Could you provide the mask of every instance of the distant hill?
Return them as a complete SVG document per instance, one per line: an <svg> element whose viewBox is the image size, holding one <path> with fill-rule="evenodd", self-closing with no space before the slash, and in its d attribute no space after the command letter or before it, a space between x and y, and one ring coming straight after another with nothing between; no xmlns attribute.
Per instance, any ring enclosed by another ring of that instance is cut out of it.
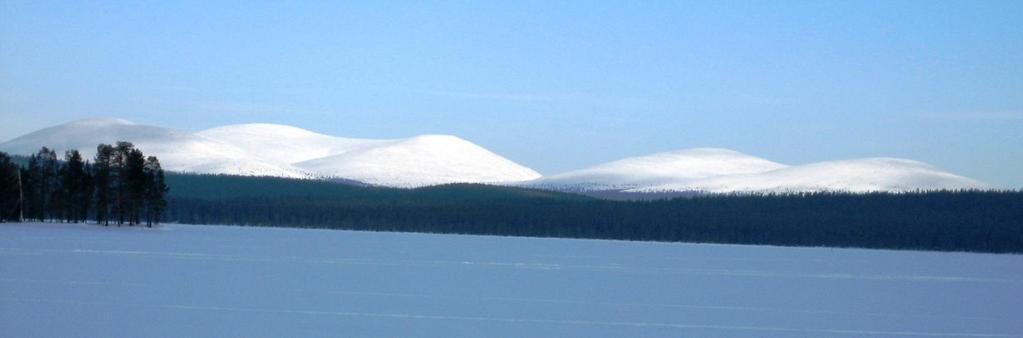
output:
<svg viewBox="0 0 1023 338"><path fill-rule="evenodd" d="M784 165L731 150L714 148L695 148L636 157L632 157L606 163L587 168L544 177L524 183L525 186L542 187L563 190L592 191L624 190L669 184L710 177L758 173L787 167Z"/></svg>
<svg viewBox="0 0 1023 338"><path fill-rule="evenodd" d="M174 129L136 124L122 119L100 118L74 121L27 134L0 144L0 151L21 155L31 155L44 145L59 152L69 149L79 149L87 159L93 157L97 144L130 141L147 154L158 156L166 170L191 173L302 178L348 179L381 186L410 187L452 183L493 183L528 180L540 177L537 172L517 164L468 141L450 135L425 135L402 139L376 140L343 138L319 134L289 126L266 124L249 124L226 126L194 133Z"/></svg>
<svg viewBox="0 0 1023 338"><path fill-rule="evenodd" d="M748 193L834 191L866 193L880 191L899 192L932 190L990 189L994 187L980 181L946 172L925 163L907 159L878 157L788 165L728 149L714 148L692 148L626 158L572 171L545 176L468 141L452 135L423 135L399 139L364 139L330 136L290 126L262 123L230 125L194 132L137 124L121 119L101 118L75 121L39 130L0 144L0 151L18 155L30 155L44 145L61 152L67 149L79 149L87 159L93 156L97 144L130 141L147 154L158 156L166 170L185 173L239 175L332 180L377 186L409 188L456 183L483 183L571 192L616 199L652 199L713 193L743 192Z"/></svg>
<svg viewBox="0 0 1023 338"><path fill-rule="evenodd" d="M517 184L522 186L581 193L614 198L645 199L667 196L688 196L711 193L745 192L750 193L835 191L864 193L881 191L896 192L931 190L989 189L990 185L976 180L942 171L923 162L893 158L868 158L838 161L829 161L790 166L726 149L708 148L696 148L623 159Z"/></svg>
<svg viewBox="0 0 1023 338"><path fill-rule="evenodd" d="M698 191L714 193L724 193L736 191L759 192L787 192L832 191L859 192L892 191L980 189L991 188L986 184L975 180L941 171L925 163L910 160L890 158L866 158L853 160L820 162L749 174L708 177L703 179L650 186L626 190L632 192Z"/></svg>

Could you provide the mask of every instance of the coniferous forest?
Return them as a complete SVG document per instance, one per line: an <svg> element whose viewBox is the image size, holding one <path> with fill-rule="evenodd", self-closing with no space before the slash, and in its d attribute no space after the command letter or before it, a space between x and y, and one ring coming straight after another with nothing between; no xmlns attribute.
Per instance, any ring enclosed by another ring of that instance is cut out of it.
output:
<svg viewBox="0 0 1023 338"><path fill-rule="evenodd" d="M638 201L615 201L549 191L471 184L457 184L410 189L400 189L356 186L311 180L205 175L168 174L171 191L166 219L181 223L303 227L363 230L663 241L878 248L994 252L1023 252L1023 191L942 191L907 193L832 193L707 195L666 200Z"/></svg>
<svg viewBox="0 0 1023 338"><path fill-rule="evenodd" d="M632 201L617 201L543 190L472 184L455 184L411 189L383 188L317 180L168 173L164 175L157 160L123 142L113 146L101 145L93 162L84 161L73 151L66 153L62 161L46 148L26 160L20 171L25 197L25 219L78 222L88 219L104 224L152 224L162 221L195 224L219 224L494 235L804 246L821 246L987 252L1023 252L1023 191L939 191L904 193L822 193L700 195L671 199ZM4 174L2 201L12 201L15 175ZM0 167L6 173L19 170L9 157L0 154ZM10 220L17 206L3 202L4 218Z"/></svg>
<svg viewBox="0 0 1023 338"><path fill-rule="evenodd" d="M78 150L68 150L60 158L55 151L45 147L26 159L24 165L19 165L8 154L0 153L0 221L36 220L77 223L91 220L104 225L152 225L161 222L167 206L166 195L168 188L164 180L164 173L157 158L153 156L147 157L130 142L118 142L114 145L99 144L95 158L91 161L84 159Z"/></svg>

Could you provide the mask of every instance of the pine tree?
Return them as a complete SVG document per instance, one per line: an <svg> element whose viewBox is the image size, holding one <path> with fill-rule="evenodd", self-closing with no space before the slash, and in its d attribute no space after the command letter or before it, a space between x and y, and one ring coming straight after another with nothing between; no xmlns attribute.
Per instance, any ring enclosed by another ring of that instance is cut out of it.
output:
<svg viewBox="0 0 1023 338"><path fill-rule="evenodd" d="M58 174L59 166L55 152L47 147L42 147L38 152L30 157L29 163L26 174L28 175L29 179L26 186L26 202L31 205L30 216L40 221L45 221L48 217L52 217L57 213L53 209L56 189L59 188Z"/></svg>
<svg viewBox="0 0 1023 338"><path fill-rule="evenodd" d="M69 222L77 223L86 219L88 209L81 207L90 205L93 188L90 181L87 165L83 160L80 153L76 150L70 150L65 153L65 162L62 172L62 181L64 204L64 213Z"/></svg>
<svg viewBox="0 0 1023 338"><path fill-rule="evenodd" d="M39 184L37 183L40 179L39 176L41 171L39 168L39 161L35 153L29 157L26 167L22 169L24 211L27 218L42 221L43 217L40 209L44 203L39 198Z"/></svg>
<svg viewBox="0 0 1023 338"><path fill-rule="evenodd" d="M130 225L141 224L141 213L145 203L147 180L145 173L145 158L143 153L138 149L131 148L125 159L125 179L124 183L127 188L126 192L127 204L126 214Z"/></svg>
<svg viewBox="0 0 1023 338"><path fill-rule="evenodd" d="M22 213L26 219L35 219L37 215L36 210L38 205L36 201L35 181L34 174L31 168L38 164L33 155L29 157L27 165L19 170L22 183Z"/></svg>
<svg viewBox="0 0 1023 338"><path fill-rule="evenodd" d="M92 165L87 161L85 161L81 185L83 188L78 195L74 197L73 203L79 220L83 222L88 221L89 213L93 206L93 198L95 190L92 173Z"/></svg>
<svg viewBox="0 0 1023 338"><path fill-rule="evenodd" d="M166 208L166 204L165 195L169 189L165 182L164 173L158 160L155 156L149 156L146 160L145 164L146 190L145 198L146 206L146 216L147 226L152 227L152 225L159 223Z"/></svg>
<svg viewBox="0 0 1023 338"><path fill-rule="evenodd" d="M97 150L94 161L92 178L95 194L95 217L97 223L101 223L105 226L109 224L111 217L111 213L115 199L114 187L115 181L115 167L114 158L115 150L111 145L105 144L101 144L97 146Z"/></svg>
<svg viewBox="0 0 1023 338"><path fill-rule="evenodd" d="M69 220L68 209L68 189L67 180L69 175L67 163L58 161L56 163L56 176L54 180L55 184L52 192L50 195L50 219L60 222L63 222Z"/></svg>
<svg viewBox="0 0 1023 338"><path fill-rule="evenodd" d="M0 221L20 220L23 213L32 219L43 221L50 220L76 223L86 221L94 209L96 222L108 225L112 219L119 225L124 224L134 225L141 224L144 217L149 227L161 221L166 206L165 195L168 190L162 169L156 156L147 157L129 142L118 142L116 146L98 144L94 165L84 160L80 152L76 150L67 150L62 161L58 160L55 151L45 147L30 156L27 167L22 168L14 163L7 154L0 152Z"/></svg>
<svg viewBox="0 0 1023 338"><path fill-rule="evenodd" d="M43 208L48 218L53 219L58 219L60 215L60 188L59 173L61 165L54 150L44 147L39 151L40 165L42 172L41 188L42 188L41 194L47 203Z"/></svg>
<svg viewBox="0 0 1023 338"><path fill-rule="evenodd" d="M114 175L113 183L114 187L114 199L113 208L117 218L117 222L118 226L122 225L130 216L131 203L130 198L130 176L128 165L128 158L134 147L132 143L123 141L116 142L112 164L113 162L112 172Z"/></svg>
<svg viewBox="0 0 1023 338"><path fill-rule="evenodd" d="M20 167L13 162L8 154L0 152L0 222L21 221L21 207L22 209L21 194L22 188L20 176L21 176Z"/></svg>

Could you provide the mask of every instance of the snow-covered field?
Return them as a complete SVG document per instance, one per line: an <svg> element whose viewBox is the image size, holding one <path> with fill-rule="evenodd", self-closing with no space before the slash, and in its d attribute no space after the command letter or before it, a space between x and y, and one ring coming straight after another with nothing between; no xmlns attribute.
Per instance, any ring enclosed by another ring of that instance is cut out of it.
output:
<svg viewBox="0 0 1023 338"><path fill-rule="evenodd" d="M166 225L158 229L105 228L92 225L0 224L0 337L100 337L187 336L288 337L326 336L349 337L539 337L644 337L717 336L721 337L922 336L988 337L1023 336L1023 256L952 253L543 239L209 226Z"/></svg>

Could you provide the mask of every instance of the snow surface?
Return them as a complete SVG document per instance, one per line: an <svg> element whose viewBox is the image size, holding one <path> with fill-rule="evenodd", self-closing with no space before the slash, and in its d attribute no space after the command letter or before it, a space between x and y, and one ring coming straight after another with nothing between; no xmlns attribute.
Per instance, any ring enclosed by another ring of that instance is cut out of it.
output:
<svg viewBox="0 0 1023 338"><path fill-rule="evenodd" d="M209 226L166 225L157 229L45 224L0 224L0 337L306 337L310 336L369 337L869 337L1021 337L1023 328L1018 312L1023 300L1023 256L955 253L547 239Z"/></svg>
<svg viewBox="0 0 1023 338"><path fill-rule="evenodd" d="M157 156L166 170L199 173L287 177L294 178L344 178L383 186L410 187L449 183L492 183L529 180L540 177L539 173L515 163L470 142L453 136L427 135L405 139L381 140L343 138L320 134L290 126L267 124L248 124L225 126L194 133L167 128L135 124L121 119L87 119L68 123L30 133L0 145L0 151L29 156L44 145L57 150L78 149L87 157L94 157L96 144L128 140L149 155Z"/></svg>

